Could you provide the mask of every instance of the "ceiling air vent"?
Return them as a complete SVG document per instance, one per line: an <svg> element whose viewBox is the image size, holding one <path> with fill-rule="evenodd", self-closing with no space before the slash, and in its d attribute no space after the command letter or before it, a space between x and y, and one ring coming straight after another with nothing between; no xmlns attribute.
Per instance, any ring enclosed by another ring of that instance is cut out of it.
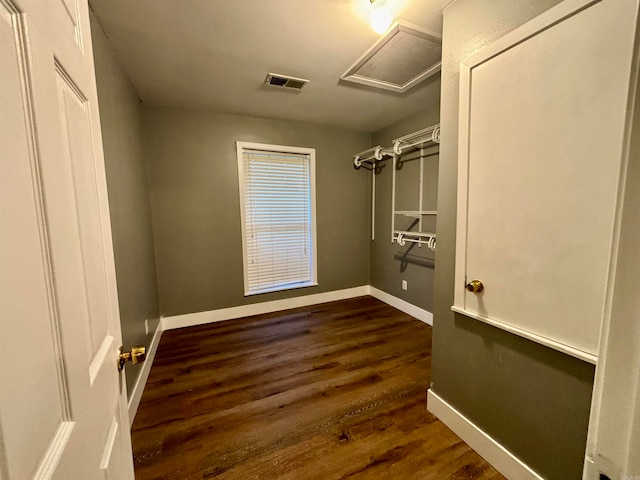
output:
<svg viewBox="0 0 640 480"><path fill-rule="evenodd" d="M301 90L309 81L309 80L282 75L272 73L268 73L266 80L266 84L272 86L282 87L292 89Z"/></svg>

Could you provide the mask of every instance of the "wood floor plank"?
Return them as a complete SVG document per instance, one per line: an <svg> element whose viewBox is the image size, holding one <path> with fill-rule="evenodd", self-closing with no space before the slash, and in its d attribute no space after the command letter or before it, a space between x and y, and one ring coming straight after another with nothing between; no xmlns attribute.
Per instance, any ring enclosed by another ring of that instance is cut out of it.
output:
<svg viewBox="0 0 640 480"><path fill-rule="evenodd" d="M358 298L166 332L162 337L132 430L136 476L137 480L251 480L410 479L429 480L452 479L497 480L504 478L426 410L426 393L430 380L431 356L431 327L373 298Z"/></svg>

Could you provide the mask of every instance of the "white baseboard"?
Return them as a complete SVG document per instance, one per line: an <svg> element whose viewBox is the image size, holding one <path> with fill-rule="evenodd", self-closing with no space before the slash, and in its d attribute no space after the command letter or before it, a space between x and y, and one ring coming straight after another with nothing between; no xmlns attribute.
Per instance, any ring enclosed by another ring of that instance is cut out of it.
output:
<svg viewBox="0 0 640 480"><path fill-rule="evenodd" d="M418 319L431 326L433 325L433 314L406 301L396 297L369 285L369 294L374 297L388 304L393 307Z"/></svg>
<svg viewBox="0 0 640 480"><path fill-rule="evenodd" d="M543 478L468 419L462 414L431 390L428 390L427 408L432 413L497 470L511 480L543 480Z"/></svg>
<svg viewBox="0 0 640 480"><path fill-rule="evenodd" d="M370 295L430 325L434 324L432 313L369 285L362 286L322 293L302 296L279 300L201 312L165 317L162 320L164 330L168 330L222 321L307 306L366 295Z"/></svg>
<svg viewBox="0 0 640 480"><path fill-rule="evenodd" d="M128 408L130 426L132 426L135 418L140 401L150 373L151 369L157 350L163 330L163 322L161 318L147 351L146 359L142 364L142 368L140 372L129 397Z"/></svg>
<svg viewBox="0 0 640 480"><path fill-rule="evenodd" d="M285 299L214 310L174 316L163 317L162 321L164 330L168 330L211 323L220 321L233 319L307 306L361 296L369 294L369 285L357 287Z"/></svg>

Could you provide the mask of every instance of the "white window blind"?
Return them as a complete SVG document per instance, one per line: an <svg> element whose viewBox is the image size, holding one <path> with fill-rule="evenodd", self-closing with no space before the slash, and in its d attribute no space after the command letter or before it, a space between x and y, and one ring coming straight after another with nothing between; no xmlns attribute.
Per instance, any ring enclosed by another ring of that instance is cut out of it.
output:
<svg viewBox="0 0 640 480"><path fill-rule="evenodd" d="M242 212L245 295L294 288L316 284L315 266L314 189L314 163L311 153L287 151L287 147L261 145L272 149L250 148L245 144L238 142L239 177Z"/></svg>

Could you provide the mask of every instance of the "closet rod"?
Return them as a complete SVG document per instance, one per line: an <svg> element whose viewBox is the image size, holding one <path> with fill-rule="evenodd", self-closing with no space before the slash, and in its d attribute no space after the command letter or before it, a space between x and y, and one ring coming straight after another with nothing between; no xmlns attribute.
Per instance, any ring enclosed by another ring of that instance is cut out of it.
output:
<svg viewBox="0 0 640 480"><path fill-rule="evenodd" d="M422 158L426 159L430 157L439 155L439 152L424 153L421 157L420 153L420 149L413 152L405 153L401 154L401 163L410 161L419 160ZM430 145L425 145L424 150L429 150Z"/></svg>
<svg viewBox="0 0 640 480"><path fill-rule="evenodd" d="M433 258L425 257L420 255L416 255L404 253L394 253L394 259L406 263L424 266L424 267L433 268L435 263Z"/></svg>

